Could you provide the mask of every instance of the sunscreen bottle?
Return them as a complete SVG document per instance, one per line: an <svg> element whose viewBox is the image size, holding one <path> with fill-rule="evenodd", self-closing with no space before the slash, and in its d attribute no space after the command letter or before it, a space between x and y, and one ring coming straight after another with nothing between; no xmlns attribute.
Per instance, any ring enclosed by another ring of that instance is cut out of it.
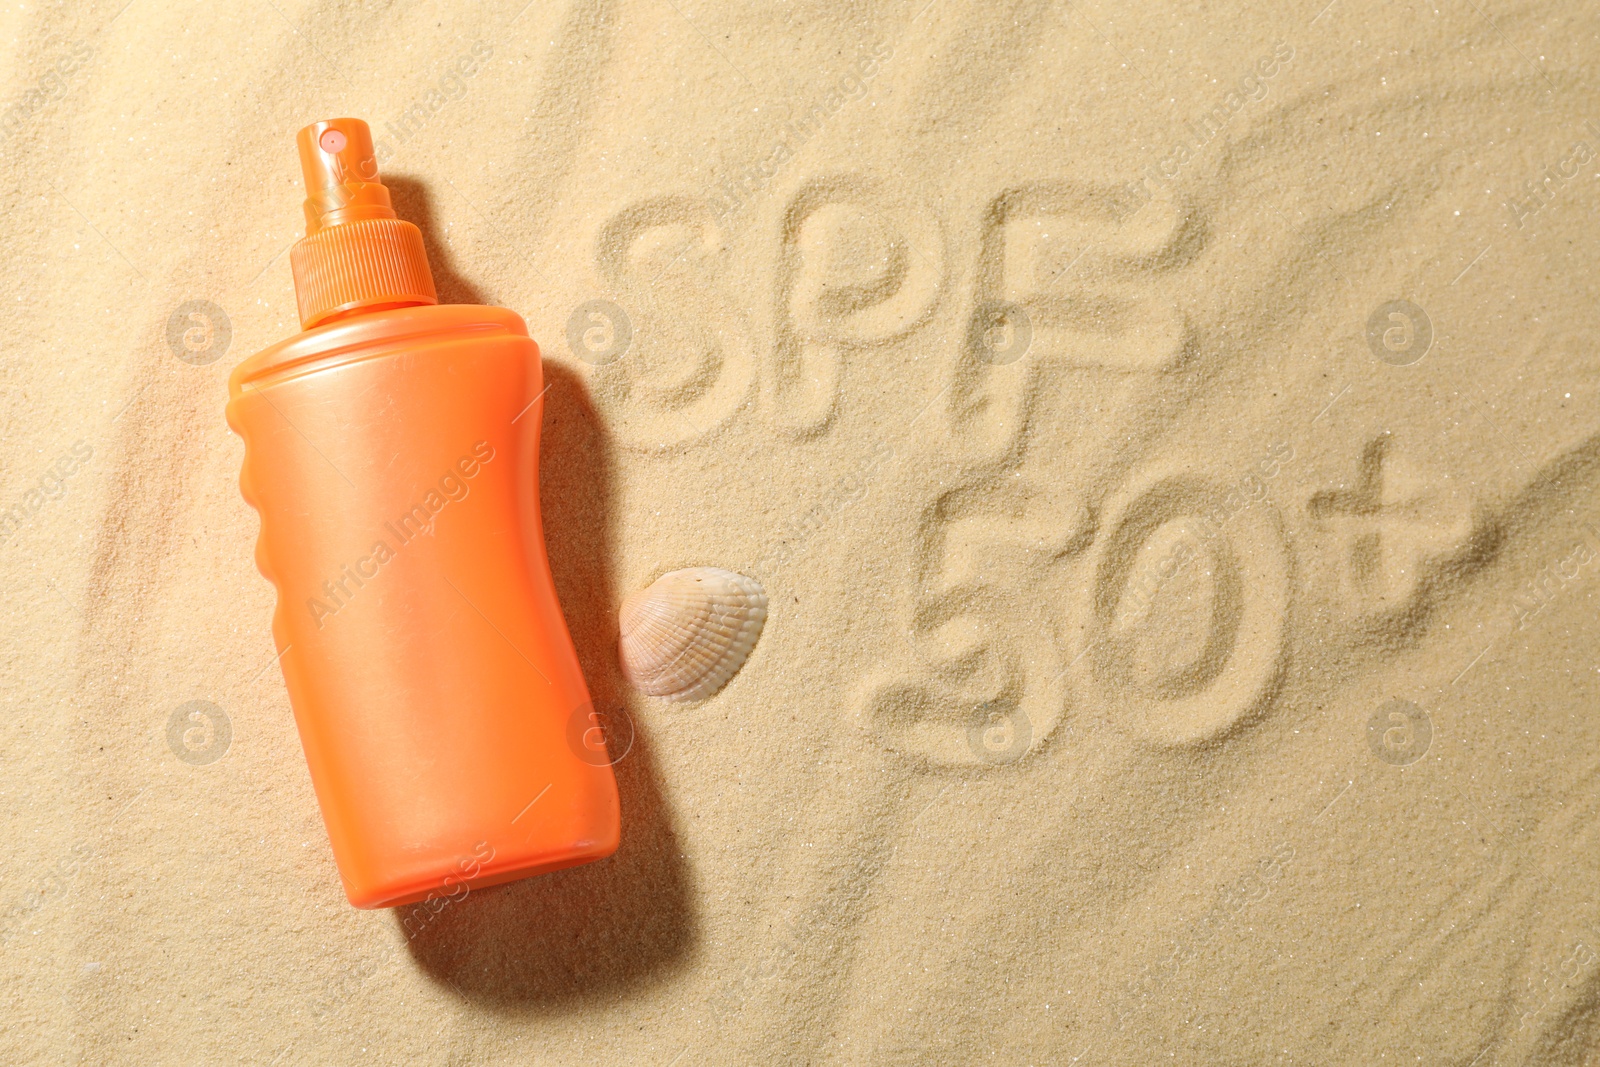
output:
<svg viewBox="0 0 1600 1067"><path fill-rule="evenodd" d="M303 332L244 360L231 374L226 419L246 443L240 490L261 517L256 563L278 593L272 628L303 748L346 894L357 908L385 907L444 897L609 856L619 841L619 803L612 767L548 569L538 498L538 443L543 406L540 353L519 315L503 308L438 304L420 230L397 217L378 175L369 128L358 119L315 122L298 133L308 230L290 256Z"/></svg>

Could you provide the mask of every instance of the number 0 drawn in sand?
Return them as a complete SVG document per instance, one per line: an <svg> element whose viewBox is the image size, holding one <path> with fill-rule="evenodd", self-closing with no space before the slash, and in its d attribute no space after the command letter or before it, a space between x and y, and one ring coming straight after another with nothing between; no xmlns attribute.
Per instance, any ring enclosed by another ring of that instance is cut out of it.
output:
<svg viewBox="0 0 1600 1067"><path fill-rule="evenodd" d="M592 382L596 400L625 446L653 451L687 444L705 436L728 421L748 402L757 374L750 329L721 285L726 252L721 231L706 205L691 197L654 198L621 211L603 227L597 243L597 267L606 284L621 295L632 320L632 344L616 363L597 368Z"/></svg>
<svg viewBox="0 0 1600 1067"><path fill-rule="evenodd" d="M1264 501L1231 513L1223 504L1228 487L1185 475L1152 478L1107 509L1112 519L1092 553L1090 572L1075 610L1078 638L1074 659L1074 688L1086 702L1149 740L1173 745L1217 737L1265 706L1277 686L1284 663L1291 574L1287 548L1277 512Z"/></svg>

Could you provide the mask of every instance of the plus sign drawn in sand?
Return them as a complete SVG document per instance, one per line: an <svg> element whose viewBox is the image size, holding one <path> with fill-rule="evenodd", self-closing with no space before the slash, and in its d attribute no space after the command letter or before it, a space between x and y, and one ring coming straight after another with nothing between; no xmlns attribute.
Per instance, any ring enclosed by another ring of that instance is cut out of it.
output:
<svg viewBox="0 0 1600 1067"><path fill-rule="evenodd" d="M1329 551L1326 558L1339 611L1352 626L1373 636L1397 639L1421 624L1438 585L1460 569L1480 560L1490 544L1490 527L1468 489L1458 491L1414 467L1392 434L1381 433L1368 440L1357 458L1354 478L1345 486L1313 493L1306 506L1310 516Z"/></svg>

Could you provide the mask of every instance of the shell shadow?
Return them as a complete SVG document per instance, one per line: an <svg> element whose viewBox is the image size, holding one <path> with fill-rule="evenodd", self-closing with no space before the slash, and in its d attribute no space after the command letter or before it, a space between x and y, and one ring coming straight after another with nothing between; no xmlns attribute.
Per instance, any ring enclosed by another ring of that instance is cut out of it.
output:
<svg viewBox="0 0 1600 1067"><path fill-rule="evenodd" d="M447 905L426 922L413 922L409 950L423 970L465 999L492 1010L529 1014L573 1013L661 980L686 964L698 936L690 883L670 811L662 795L647 731L636 722L632 744L615 767L622 808L622 839L616 854L596 863L478 891ZM540 485L546 539L557 591L596 707L626 714L616 658L614 446L577 372L547 360ZM406 908L395 917L404 932Z"/></svg>

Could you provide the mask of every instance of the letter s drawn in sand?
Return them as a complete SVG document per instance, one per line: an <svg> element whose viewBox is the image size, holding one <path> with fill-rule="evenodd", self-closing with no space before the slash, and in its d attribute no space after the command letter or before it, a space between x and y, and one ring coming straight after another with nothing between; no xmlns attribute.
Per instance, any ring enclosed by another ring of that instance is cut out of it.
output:
<svg viewBox="0 0 1600 1067"><path fill-rule="evenodd" d="M614 215L601 229L596 246L596 267L605 284L619 295L629 317L630 344L614 361L595 366L592 382L595 398L624 444L633 449L651 451L689 445L708 436L745 406L755 382L756 364L750 328L720 283L727 254L721 229L706 204L686 196L664 196L635 204Z"/></svg>

